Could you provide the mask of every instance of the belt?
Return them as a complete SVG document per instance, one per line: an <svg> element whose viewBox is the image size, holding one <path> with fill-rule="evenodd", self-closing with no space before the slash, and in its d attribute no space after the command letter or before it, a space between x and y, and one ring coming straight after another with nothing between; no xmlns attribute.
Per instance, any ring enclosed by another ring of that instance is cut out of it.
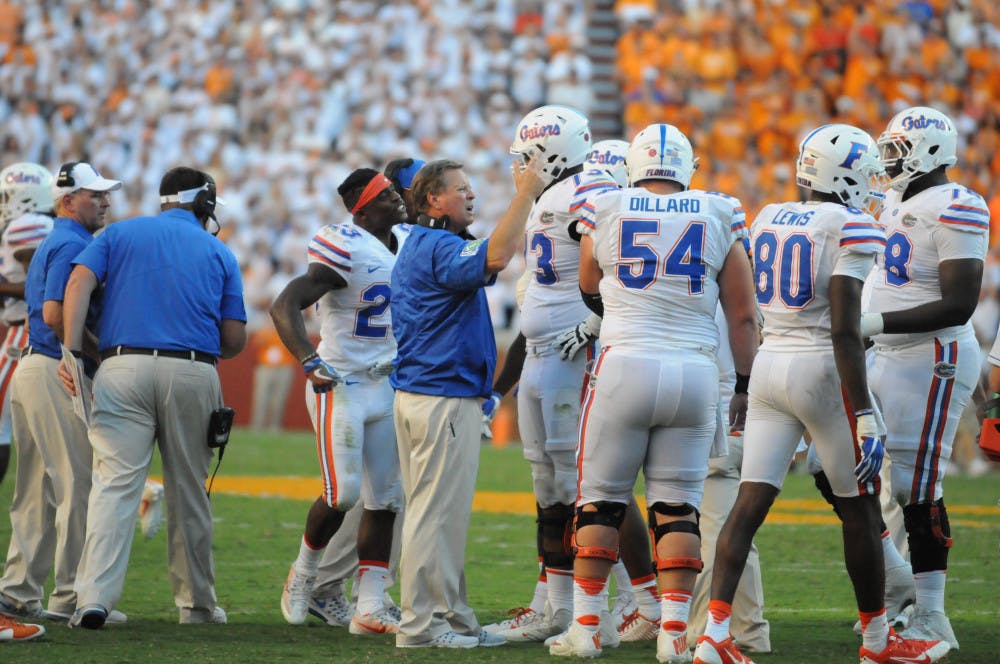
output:
<svg viewBox="0 0 1000 664"><path fill-rule="evenodd" d="M119 345L106 349L101 352L101 356L102 360L115 356L124 355L143 355L176 359L182 359L214 365L216 364L216 357L208 353L192 350L180 351L182 350L164 350L145 348L123 346Z"/></svg>
<svg viewBox="0 0 1000 664"><path fill-rule="evenodd" d="M20 350L19 357L21 359L33 355L38 355L50 358L51 359L62 359L58 356L54 356L44 352L31 346L27 346Z"/></svg>

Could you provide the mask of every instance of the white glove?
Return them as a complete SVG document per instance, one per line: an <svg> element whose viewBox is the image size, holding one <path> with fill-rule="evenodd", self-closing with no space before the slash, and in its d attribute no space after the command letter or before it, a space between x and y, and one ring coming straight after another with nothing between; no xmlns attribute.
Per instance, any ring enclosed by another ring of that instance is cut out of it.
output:
<svg viewBox="0 0 1000 664"><path fill-rule="evenodd" d="M302 362L304 370L307 376L313 384L313 389L315 393L320 393L330 391L340 383L341 378L337 371L330 365L324 361L315 353L314 353ZM313 381L312 378L318 378L322 382Z"/></svg>
<svg viewBox="0 0 1000 664"><path fill-rule="evenodd" d="M482 403L482 438L492 439L491 424L499 407L502 397L499 393L493 392L491 396Z"/></svg>
<svg viewBox="0 0 1000 664"><path fill-rule="evenodd" d="M371 365L367 370L368 375L373 379L379 379L391 375L395 369L394 360L384 360Z"/></svg>
<svg viewBox="0 0 1000 664"><path fill-rule="evenodd" d="M884 328L884 320L882 314L878 313L863 313L860 321L861 335L863 338L881 334Z"/></svg>
<svg viewBox="0 0 1000 664"><path fill-rule="evenodd" d="M877 422L871 409L856 412L856 440L861 453L861 458L854 471L855 475L859 482L866 483L873 481L879 474L884 456L884 446L878 431Z"/></svg>
<svg viewBox="0 0 1000 664"><path fill-rule="evenodd" d="M565 361L572 360L580 349L584 347L600 336L602 318L592 312L586 319L574 327L560 332L552 343L552 346L560 351L561 359Z"/></svg>

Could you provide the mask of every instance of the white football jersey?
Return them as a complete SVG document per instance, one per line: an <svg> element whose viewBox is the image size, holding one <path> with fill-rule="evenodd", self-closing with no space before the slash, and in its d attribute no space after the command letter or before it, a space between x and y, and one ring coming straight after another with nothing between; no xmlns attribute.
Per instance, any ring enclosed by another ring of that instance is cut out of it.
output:
<svg viewBox="0 0 1000 664"><path fill-rule="evenodd" d="M659 196L640 187L600 194L593 201L593 213L587 210L581 218L580 231L593 237L595 256L603 272L600 288L605 313L600 336L600 345L661 351L667 348L700 350L714 357L718 347L718 330L715 320L719 289L716 279L733 244L738 242L745 247L747 238L744 212L738 200L724 194L694 190Z"/></svg>
<svg viewBox="0 0 1000 664"><path fill-rule="evenodd" d="M15 251L28 248L37 248L53 228L53 220L50 216L33 212L24 214L11 222L4 231L0 245L0 276L4 283L24 282L26 274L23 268L13 255ZM27 306L23 299L3 297L1 321L6 324L13 322L24 321L27 317Z"/></svg>
<svg viewBox="0 0 1000 664"><path fill-rule="evenodd" d="M829 283L838 259L844 253L855 253L870 257L872 261L884 250L886 240L881 228L871 216L857 209L830 202L790 202L766 205L751 225L756 297L763 316L763 340L761 348L777 352L791 352L832 348Z"/></svg>
<svg viewBox="0 0 1000 664"><path fill-rule="evenodd" d="M530 345L543 345L552 341L559 332L577 324L588 316L589 312L579 293L579 231L576 225L582 208L591 197L601 192L618 189L617 185L606 171L595 169L576 174L550 187L535 201L526 223L525 247L526 271L532 273L521 308L520 329Z"/></svg>
<svg viewBox="0 0 1000 664"><path fill-rule="evenodd" d="M947 183L925 190L905 201L900 200L901 194L894 190L887 191L879 221L885 229L887 244L866 284L869 311L882 312L908 309L940 299L939 262L957 259L985 260L989 237L989 213L987 205L981 196L956 183ZM951 337L973 333L972 322L930 332L903 334L880 334L873 339L877 345L899 346L913 344L934 337Z"/></svg>
<svg viewBox="0 0 1000 664"><path fill-rule="evenodd" d="M308 263L320 263L341 275L347 283L346 287L327 292L319 299L318 306L321 322L321 340L317 350L321 358L343 374L364 370L378 362L395 358L396 345L391 326L390 301L390 275L397 256L374 236L362 228L351 223L324 226L308 244ZM393 226L393 233L400 248L410 230L410 225Z"/></svg>

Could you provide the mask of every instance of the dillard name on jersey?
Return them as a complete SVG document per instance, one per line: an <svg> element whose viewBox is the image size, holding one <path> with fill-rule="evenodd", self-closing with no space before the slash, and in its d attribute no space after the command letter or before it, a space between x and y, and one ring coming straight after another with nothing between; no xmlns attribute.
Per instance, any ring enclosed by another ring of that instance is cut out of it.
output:
<svg viewBox="0 0 1000 664"><path fill-rule="evenodd" d="M629 204L629 210L634 211L668 213L696 213L700 212L700 201L695 198L682 198L671 197L663 198L635 197L630 199Z"/></svg>

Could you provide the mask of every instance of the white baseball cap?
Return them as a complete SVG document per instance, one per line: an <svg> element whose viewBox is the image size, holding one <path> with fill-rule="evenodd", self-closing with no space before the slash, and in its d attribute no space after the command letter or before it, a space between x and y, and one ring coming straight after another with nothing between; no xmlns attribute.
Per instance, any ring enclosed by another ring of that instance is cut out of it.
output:
<svg viewBox="0 0 1000 664"><path fill-rule="evenodd" d="M81 189L102 192L118 190L122 187L122 182L102 177L91 164L84 162L70 162L65 164L60 168L53 187L57 198Z"/></svg>

